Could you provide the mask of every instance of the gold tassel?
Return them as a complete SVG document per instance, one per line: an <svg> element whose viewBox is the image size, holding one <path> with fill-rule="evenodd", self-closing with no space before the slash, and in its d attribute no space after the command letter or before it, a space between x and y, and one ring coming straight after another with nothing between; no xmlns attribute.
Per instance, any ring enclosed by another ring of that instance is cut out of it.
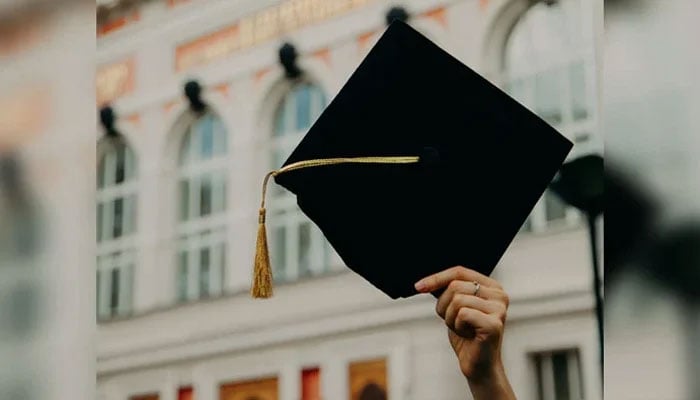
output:
<svg viewBox="0 0 700 400"><path fill-rule="evenodd" d="M255 256L254 261L253 280L251 288L251 296L254 298L269 298L273 295L272 283L273 279L269 256L266 227L266 216L265 201L267 185L269 178L275 175L278 171L274 171L267 174L263 183L261 206L259 210L258 227Z"/></svg>
<svg viewBox="0 0 700 400"><path fill-rule="evenodd" d="M253 298L267 298L271 297L273 293L272 288L272 272L270 264L265 221L266 211L264 207L259 210L259 222L254 263L253 284L251 288L251 294Z"/></svg>
<svg viewBox="0 0 700 400"><path fill-rule="evenodd" d="M272 269L270 263L265 222L266 216L265 200L267 187L270 178L278 175L282 173L304 168L348 163L363 164L404 164L417 163L420 157L414 156L398 156L396 157L370 157L317 159L302 161L288 165L280 169L268 173L265 177L263 182L261 206L259 210L258 229L254 262L253 280L250 291L252 298L270 298L273 294L273 278Z"/></svg>

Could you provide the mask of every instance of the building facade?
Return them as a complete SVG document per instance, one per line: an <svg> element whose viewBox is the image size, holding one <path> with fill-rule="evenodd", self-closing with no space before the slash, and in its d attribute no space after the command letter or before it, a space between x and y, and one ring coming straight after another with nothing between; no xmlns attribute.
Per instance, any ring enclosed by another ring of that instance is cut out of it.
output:
<svg viewBox="0 0 700 400"><path fill-rule="evenodd" d="M275 188L269 193L270 243L276 282L275 297L264 301L250 300L249 289L262 178L267 171L280 165L382 33L388 9L400 6L407 11L412 26L532 109L576 143L572 157L599 149L599 36L596 5L586 0L416 0L397 2L382 0L157 0L98 12L98 106L110 105L117 115L118 138L109 137L97 128L97 241L98 395L101 400L391 399L396 400L464 399L469 391L447 340L446 328L434 311L434 299L428 296L392 301L349 270L297 208L293 196ZM588 235L583 219L551 194L545 194L493 274L512 297L503 352L508 373L519 399L602 399ZM289 80L278 60L278 50L284 41L296 46L302 76ZM206 109L195 114L182 92L186 81L198 81Z"/></svg>

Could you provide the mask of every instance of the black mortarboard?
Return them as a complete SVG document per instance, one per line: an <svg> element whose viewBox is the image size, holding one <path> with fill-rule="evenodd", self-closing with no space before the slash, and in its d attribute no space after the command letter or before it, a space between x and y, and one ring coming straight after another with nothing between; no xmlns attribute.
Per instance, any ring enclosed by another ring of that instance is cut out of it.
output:
<svg viewBox="0 0 700 400"><path fill-rule="evenodd" d="M270 173L277 183L296 194L299 207L320 229L347 266L392 298L415 295L414 281L454 265L463 265L485 274L490 274L571 149L571 143L541 119L405 23L396 20L388 28L344 86L316 121L281 169ZM264 221L264 188L252 296L269 297L272 291Z"/></svg>

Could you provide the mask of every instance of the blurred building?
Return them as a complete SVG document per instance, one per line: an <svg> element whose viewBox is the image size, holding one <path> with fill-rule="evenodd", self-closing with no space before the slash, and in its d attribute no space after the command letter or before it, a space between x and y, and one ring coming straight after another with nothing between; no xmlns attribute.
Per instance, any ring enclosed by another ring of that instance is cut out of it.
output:
<svg viewBox="0 0 700 400"><path fill-rule="evenodd" d="M97 241L98 393L101 400L391 399L395 400L464 399L468 390L429 295L392 301L345 268L313 225L297 210L294 197L278 189L269 192L271 252L277 283L273 299L255 302L248 295L262 176L269 170L279 166L382 33L388 16L402 17L401 7L415 28L524 103L576 143L572 157L599 149L599 34L596 8L587 0L417 0L396 2L381 0L153 0L98 3L98 107L110 105L115 112L117 136L108 136L97 126ZM601 387L588 236L583 218L549 194L544 195L494 273L512 297L504 349L507 372L520 399L601 399ZM289 79L279 61L278 51L284 42L296 48L301 77ZM199 83L206 111L198 115L183 93L186 81Z"/></svg>
<svg viewBox="0 0 700 400"><path fill-rule="evenodd" d="M612 208L607 211L619 221L646 221L644 228L626 235L613 227L605 234L610 243L628 243L625 247L619 246L617 265L609 262L610 272L606 281L606 397L624 400L646 398L680 400L700 398L700 314L698 285L699 247L682 243L697 243L700 209L700 182L697 178L699 170L700 131L700 80L695 73L700 67L700 53L694 39L700 35L700 28L694 17L700 13L698 1L672 0L661 3L651 0L621 1L605 1L605 95L606 169L610 166L622 174L636 192L635 206L648 202L652 206L647 209ZM619 223L619 227L629 228L630 223Z"/></svg>

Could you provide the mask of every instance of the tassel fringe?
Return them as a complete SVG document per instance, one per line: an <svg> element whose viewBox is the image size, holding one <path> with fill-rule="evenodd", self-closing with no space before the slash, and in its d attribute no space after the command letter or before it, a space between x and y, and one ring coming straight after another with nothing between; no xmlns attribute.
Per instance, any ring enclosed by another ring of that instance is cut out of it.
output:
<svg viewBox="0 0 700 400"><path fill-rule="evenodd" d="M254 263L253 281L251 289L251 296L254 298L270 298L273 294L272 283L273 277L270 263L265 222L265 216L266 212L265 208L261 208L259 212L259 222L257 235L256 248Z"/></svg>

